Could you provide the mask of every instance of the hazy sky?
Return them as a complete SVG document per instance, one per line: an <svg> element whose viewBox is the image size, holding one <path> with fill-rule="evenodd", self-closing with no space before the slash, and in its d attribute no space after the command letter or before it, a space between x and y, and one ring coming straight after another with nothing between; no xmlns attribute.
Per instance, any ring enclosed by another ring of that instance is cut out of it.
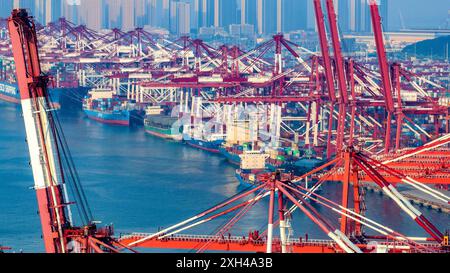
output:
<svg viewBox="0 0 450 273"><path fill-rule="evenodd" d="M401 27L401 17L403 17L405 27L428 27L430 28L445 27L445 23L448 16L448 11L450 8L450 0L389 0L389 12L390 26L393 28L397 28Z"/></svg>

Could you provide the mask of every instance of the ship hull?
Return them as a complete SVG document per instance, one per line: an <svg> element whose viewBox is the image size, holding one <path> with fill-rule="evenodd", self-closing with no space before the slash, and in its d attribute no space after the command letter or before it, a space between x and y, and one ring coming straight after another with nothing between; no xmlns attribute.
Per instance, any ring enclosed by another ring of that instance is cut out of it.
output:
<svg viewBox="0 0 450 273"><path fill-rule="evenodd" d="M220 154L222 154L231 164L239 166L241 161L240 157L236 154L231 153L224 148L225 147L220 147L219 150Z"/></svg>
<svg viewBox="0 0 450 273"><path fill-rule="evenodd" d="M221 143L222 142L216 141L210 142L202 140L190 139L189 140L185 140L186 144L192 147L206 151L213 153L219 154L220 152L219 147Z"/></svg>
<svg viewBox="0 0 450 273"><path fill-rule="evenodd" d="M20 99L18 99L14 97L4 94L0 93L0 100L6 102L17 104L20 104Z"/></svg>
<svg viewBox="0 0 450 273"><path fill-rule="evenodd" d="M86 93L89 88L79 87L77 88L48 88L51 103L53 108L60 109L62 106L62 100L67 104L77 103L81 105L81 101L77 99L74 99L74 97L79 97ZM17 85L5 82L0 82L0 101L16 104L20 104L20 93Z"/></svg>
<svg viewBox="0 0 450 273"><path fill-rule="evenodd" d="M173 134L171 128L167 129L164 129L152 126L146 125L145 126L145 132L153 136L161 138L170 140L181 141L182 139L182 135L180 134Z"/></svg>
<svg viewBox="0 0 450 273"><path fill-rule="evenodd" d="M107 112L102 112L94 110L89 110L85 109L84 111L86 115L88 118L102 123L114 125L125 126L129 126L130 124L130 116L128 112L111 113Z"/></svg>
<svg viewBox="0 0 450 273"><path fill-rule="evenodd" d="M251 183L243 177L241 176L242 175L236 172L235 175L236 179L239 181L240 185L244 186L245 187L253 187L256 185L252 183Z"/></svg>

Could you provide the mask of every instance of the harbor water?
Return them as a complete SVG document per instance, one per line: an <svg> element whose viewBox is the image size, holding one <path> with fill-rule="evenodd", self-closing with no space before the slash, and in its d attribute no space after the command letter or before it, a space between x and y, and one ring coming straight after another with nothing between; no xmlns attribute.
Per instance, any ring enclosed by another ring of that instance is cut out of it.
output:
<svg viewBox="0 0 450 273"><path fill-rule="evenodd" d="M240 186L234 175L236 167L228 163L222 156L196 149L180 143L163 140L146 134L142 127L121 127L102 124L86 118L80 109L62 109L59 114L63 128L95 219L105 224L114 224L115 234L138 232L156 232L159 228L169 226L205 210L245 189ZM44 252L41 230L32 176L20 107L6 103L0 102L0 220L0 245L12 247L14 252ZM389 199L376 193L366 193L367 216L408 236L426 236L423 231ZM249 231L256 230L264 231L267 224L267 201L263 200L250 211L229 233L236 235L247 236ZM304 236L306 232L309 238L326 238L322 231L297 210L293 215L293 237ZM449 227L449 215L425 208L421 208L425 215L442 230ZM225 223L226 217L185 233L206 234L214 234L218 227ZM323 187L322 195L336 201L340 200L340 184L331 183ZM324 216L337 221L337 215L325 208L315 205Z"/></svg>

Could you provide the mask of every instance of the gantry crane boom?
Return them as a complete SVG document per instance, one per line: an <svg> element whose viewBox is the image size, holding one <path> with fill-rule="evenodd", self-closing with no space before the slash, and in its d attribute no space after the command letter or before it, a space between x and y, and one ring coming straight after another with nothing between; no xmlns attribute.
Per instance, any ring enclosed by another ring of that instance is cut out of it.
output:
<svg viewBox="0 0 450 273"><path fill-rule="evenodd" d="M328 129L327 142L327 158L330 159L331 157L331 144L333 121L334 104L336 100L335 87L330 55L329 54L329 48L326 33L324 16L322 6L320 0L314 0L314 5L315 15L321 50L323 61L323 65L325 72L327 87L331 103L329 113Z"/></svg>
<svg viewBox="0 0 450 273"><path fill-rule="evenodd" d="M65 156L68 151L61 140L59 133L60 127L57 126L57 119L52 108L52 104L49 99L47 87L48 77L42 73L38 51L38 45L35 25L25 9L14 9L8 21L8 27L16 69L17 80L20 92L21 103L34 181L34 187L36 191L45 249L47 253L92 252L119 252L116 248L118 244L112 237L112 228L108 227L99 230L89 217L86 224L81 227L73 226L67 191L65 186L66 178L64 169L68 164L61 155ZM88 205L85 200L83 202L79 201L77 205L82 206ZM68 173L67 177L71 177Z"/></svg>
<svg viewBox="0 0 450 273"><path fill-rule="evenodd" d="M326 33L324 16L322 6L320 0L314 0L314 7L317 27L323 60L323 67L324 65L327 87L331 101L334 102L336 101L335 88L333 77L333 72L331 63L331 59L329 53L329 48Z"/></svg>
<svg viewBox="0 0 450 273"><path fill-rule="evenodd" d="M339 100L339 116L338 120L337 141L337 145L336 145L338 152L342 149L342 147L344 140L344 131L346 116L346 106L348 103L347 82L346 81L344 64L338 30L337 23L337 17L335 11L333 0L326 0L326 6L328 15L329 27L331 35L334 52L335 68L338 80L339 92L340 95Z"/></svg>
<svg viewBox="0 0 450 273"><path fill-rule="evenodd" d="M22 110L24 118L32 169L35 183L34 187L36 191L46 252L66 252L67 242L64 237L63 230L68 223L63 195L61 168L55 152L57 148L52 129L50 114L51 106L47 98L47 77L42 75L38 53L35 25L29 18L26 10L14 10L8 21L8 25L16 68L16 72L20 93Z"/></svg>
<svg viewBox="0 0 450 273"><path fill-rule="evenodd" d="M391 136L391 119L393 114L395 110L390 77L389 70L389 64L388 64L386 52L384 44L383 33L380 13L379 12L378 5L376 0L370 0L369 5L370 5L370 9L372 25L374 33L377 52L382 83L382 89L385 101L386 109L388 113L386 128L385 139L385 152L388 152L390 148Z"/></svg>
<svg viewBox="0 0 450 273"><path fill-rule="evenodd" d="M347 85L345 76L345 72L342 51L339 36L337 24L337 18L334 7L333 0L327 0L326 4L331 35L334 52L334 58L336 63L335 67L338 78L338 83L340 96L340 100L344 103L348 103Z"/></svg>

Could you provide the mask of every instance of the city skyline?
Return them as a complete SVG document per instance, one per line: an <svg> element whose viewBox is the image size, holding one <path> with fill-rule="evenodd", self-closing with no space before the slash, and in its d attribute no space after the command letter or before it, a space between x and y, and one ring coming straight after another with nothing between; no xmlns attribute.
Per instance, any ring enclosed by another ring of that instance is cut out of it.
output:
<svg viewBox="0 0 450 273"><path fill-rule="evenodd" d="M200 33L202 28L220 28L227 32L233 32L237 27L232 25L249 25L246 29L260 35L301 30L314 30L315 26L314 13L312 6L312 0L149 0L64 0L5 0L0 3L1 17L6 17L13 7L29 8L40 23L47 23L56 20L60 17L65 17L70 21L79 24L84 24L93 29L97 30L111 28L119 28L125 31L138 27L148 26L166 29L173 34L195 34ZM338 16L340 31L345 32L367 32L371 31L370 17L366 0L334 0ZM380 5L385 31L394 31L403 28L417 28L421 27L408 10L398 11L403 0L395 1L380 0ZM450 5L441 0L434 0L444 8L435 11L442 16L427 16L428 20L423 20L422 28L448 28L450 14L448 9ZM430 10L424 6L423 13L430 15Z"/></svg>

